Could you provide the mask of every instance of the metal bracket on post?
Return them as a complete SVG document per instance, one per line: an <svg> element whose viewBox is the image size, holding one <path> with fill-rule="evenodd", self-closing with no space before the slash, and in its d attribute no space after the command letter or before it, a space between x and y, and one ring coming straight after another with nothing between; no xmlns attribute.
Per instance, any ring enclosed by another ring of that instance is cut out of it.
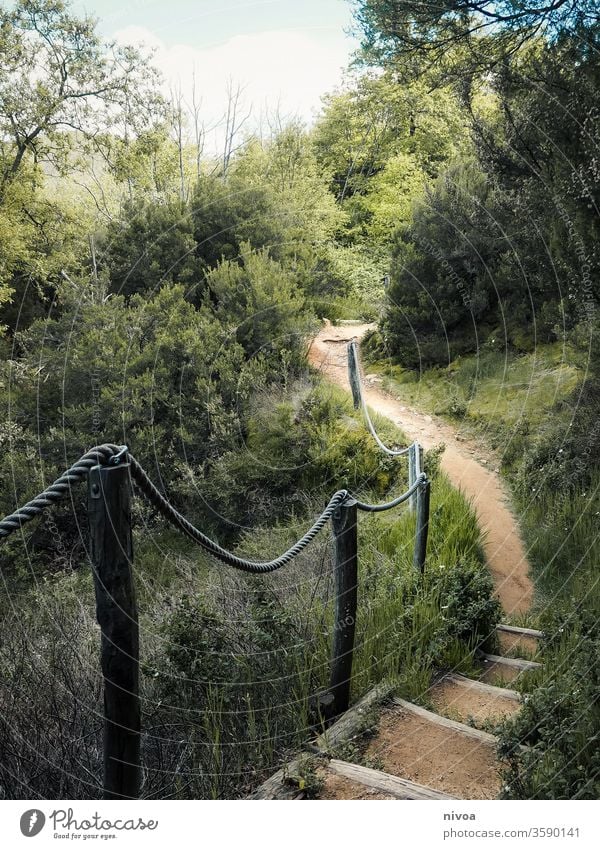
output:
<svg viewBox="0 0 600 849"><path fill-rule="evenodd" d="M331 715L336 716L347 710L349 706L357 607L358 556L357 529L357 508L355 500L349 499L332 515L332 522L335 545L334 575L335 593L335 614L330 685L330 691L333 696Z"/></svg>
<svg viewBox="0 0 600 849"><path fill-rule="evenodd" d="M139 632L137 608L132 575L133 558L130 509L131 491L129 463L115 465L95 466L90 470L88 484L88 512L90 528L91 554L96 599L97 619L101 629L101 663L104 682L104 799L139 798L141 781L140 738L141 726L139 688Z"/></svg>

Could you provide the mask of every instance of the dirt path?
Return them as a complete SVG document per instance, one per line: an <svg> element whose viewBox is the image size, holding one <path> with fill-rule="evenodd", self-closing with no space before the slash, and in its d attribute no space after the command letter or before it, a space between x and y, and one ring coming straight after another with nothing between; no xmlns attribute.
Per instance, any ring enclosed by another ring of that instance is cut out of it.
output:
<svg viewBox="0 0 600 849"><path fill-rule="evenodd" d="M454 485L459 486L472 501L481 529L485 532L484 547L488 565L494 581L497 593L506 614L521 614L531 608L533 589L526 555L515 518L511 511L507 492L494 467L494 460L481 445L457 437L456 431L448 424L432 416L402 405L400 401L388 395L367 379L364 393L368 404L372 409L390 419L412 439L417 439L427 450L443 442L446 447L442 459L442 467ZM346 343L354 337L360 339L371 326L366 323L336 326L326 325L314 340L309 353L309 361L331 380L348 390Z"/></svg>

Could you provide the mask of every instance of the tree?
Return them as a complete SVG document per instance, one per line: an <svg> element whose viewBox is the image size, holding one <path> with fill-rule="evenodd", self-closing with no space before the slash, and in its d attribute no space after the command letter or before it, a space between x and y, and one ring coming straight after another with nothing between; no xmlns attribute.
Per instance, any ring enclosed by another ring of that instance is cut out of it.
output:
<svg viewBox="0 0 600 849"><path fill-rule="evenodd" d="M474 324L496 320L497 296L504 297L495 288L493 260L500 255L497 242L502 240L502 227L497 225L493 194L484 175L472 160L454 164L439 177L435 185L415 206L412 223L398 230L392 254L389 304L383 323L392 353L407 367L446 363L457 353L477 346L477 334L473 335ZM508 240L504 240L502 250L507 251Z"/></svg>
<svg viewBox="0 0 600 849"><path fill-rule="evenodd" d="M387 65L394 64L399 72L413 75L422 73L424 67L442 66L445 71L455 73L463 78L494 68L505 58L517 54L525 43L540 36L556 41L580 28L588 28L597 24L600 19L597 0L444 0L434 3L423 0L359 0L355 9L355 18L363 34L363 55L368 61Z"/></svg>
<svg viewBox="0 0 600 849"><path fill-rule="evenodd" d="M479 342L467 329L469 312L495 334L502 325L510 342L520 346L534 325L537 340L548 340L590 322L599 299L600 252L598 248L600 197L597 165L600 20L596 3L585 0L552 0L536 3L502 0L498 3L478 2L407 3L396 0L367 0L358 4L357 18L365 33L363 60L383 62L386 72L397 79L407 79L439 59L436 84L456 80L476 147L469 166L474 180L480 175L487 186L485 194L447 191L440 182L425 203L416 206L412 224L402 229L395 242L391 292L395 302L385 319L390 342L397 354L417 362L406 331L417 333L425 360L440 362L463 344L475 349ZM453 166L443 179L449 184L468 186ZM456 298L459 282L465 298Z"/></svg>
<svg viewBox="0 0 600 849"><path fill-rule="evenodd" d="M18 0L13 9L0 9L0 198L5 194L8 183L21 171L26 155L36 162L50 162L62 171L68 164L74 141L80 149L84 142L97 147L105 140L104 135L108 130L117 133L136 133L149 127L162 112L162 99L157 92L158 73L134 48L101 42L95 31L95 22L91 17L78 18L72 15L63 0Z"/></svg>
<svg viewBox="0 0 600 849"><path fill-rule="evenodd" d="M253 251L249 243L241 243L241 262L223 261L207 275L207 284L211 293L217 315L225 325L229 324L235 328L235 337L249 356L264 355L274 350L287 349L295 354L298 361L300 352L304 353L304 338L308 330L309 315L305 308L304 298L293 273L271 258L266 249Z"/></svg>
<svg viewBox="0 0 600 849"><path fill-rule="evenodd" d="M390 158L402 154L412 157L416 165L434 178L445 162L464 146L467 139L465 120L455 95L449 88L433 91L427 78L408 84L399 84L394 72L380 74L363 74L353 86L325 97L323 114L314 130L314 143L319 163L333 175L333 186L340 202L353 195L368 193L371 178L383 170Z"/></svg>
<svg viewBox="0 0 600 849"><path fill-rule="evenodd" d="M121 217L108 226L104 240L103 261L108 271L112 291L127 296L137 293L152 293L165 284L171 282L184 284L189 290L201 279L201 267L196 258L196 244L193 233L193 222L187 205L179 200L161 204L141 199L126 204Z"/></svg>

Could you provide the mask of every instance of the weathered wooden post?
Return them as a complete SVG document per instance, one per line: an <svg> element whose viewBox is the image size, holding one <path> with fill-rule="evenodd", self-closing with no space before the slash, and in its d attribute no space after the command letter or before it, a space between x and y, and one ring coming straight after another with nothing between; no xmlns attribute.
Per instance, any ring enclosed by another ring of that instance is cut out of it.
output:
<svg viewBox="0 0 600 849"><path fill-rule="evenodd" d="M349 382L352 393L354 408L358 410L361 405L362 397L360 383L360 378L357 355L357 345L356 340L351 340L347 346L348 372Z"/></svg>
<svg viewBox="0 0 600 849"><path fill-rule="evenodd" d="M412 487L423 470L423 449L418 442L414 442L409 447L408 455L409 469L409 488ZM412 513L417 507L418 493L416 491L409 497L409 508Z"/></svg>
<svg viewBox="0 0 600 849"><path fill-rule="evenodd" d="M416 521L415 542L413 561L414 567L422 574L425 568L429 523L430 501L430 481L427 479L418 487L416 492L417 496Z"/></svg>
<svg viewBox="0 0 600 849"><path fill-rule="evenodd" d="M331 715L336 716L347 710L349 706L357 607L357 587L358 573L357 512L356 501L349 499L335 511L332 517L335 549L334 574L335 600L335 614L330 691L333 696Z"/></svg>
<svg viewBox="0 0 600 849"><path fill-rule="evenodd" d="M409 447L408 454L408 458L409 488L412 488L416 480L416 460L415 455L416 443L412 443ZM409 497L409 509L412 513L416 508L416 492Z"/></svg>
<svg viewBox="0 0 600 849"><path fill-rule="evenodd" d="M139 798L141 779L140 748L139 649L138 615L132 576L133 559L130 506L131 492L129 464L125 462L119 465L95 466L90 470L88 485L88 511L90 527L91 556L95 587L97 619L101 629L101 664L104 682L104 799Z"/></svg>

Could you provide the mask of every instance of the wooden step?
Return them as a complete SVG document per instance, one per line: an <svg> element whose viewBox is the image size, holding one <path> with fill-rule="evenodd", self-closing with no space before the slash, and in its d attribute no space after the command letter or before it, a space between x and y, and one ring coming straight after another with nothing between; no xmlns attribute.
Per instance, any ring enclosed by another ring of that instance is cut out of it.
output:
<svg viewBox="0 0 600 849"><path fill-rule="evenodd" d="M539 630L500 623L496 626L496 630L517 635L529 636L540 640L543 636L543 632Z"/></svg>
<svg viewBox="0 0 600 849"><path fill-rule="evenodd" d="M496 737L489 733L465 724L453 720L408 701L398 698L393 699L394 704L420 718L454 732L461 734L488 745L495 746L497 742Z"/></svg>
<svg viewBox="0 0 600 849"><path fill-rule="evenodd" d="M262 784L251 794L246 798L258 800L292 800L302 798L303 794L297 783L288 780L289 776L293 777L299 772L299 759L294 759L276 772Z"/></svg>
<svg viewBox="0 0 600 849"><path fill-rule="evenodd" d="M455 673L446 673L442 678L463 687L471 689L497 697L516 701L520 703L521 695L517 691L492 685Z"/></svg>
<svg viewBox="0 0 600 849"><path fill-rule="evenodd" d="M444 800L457 798L448 794L384 772L356 764L334 759L329 762L323 776L324 782L324 787L320 797L327 799L366 799L379 798L411 800Z"/></svg>
<svg viewBox="0 0 600 849"><path fill-rule="evenodd" d="M533 629L514 626L503 624L498 624L496 628L502 652L523 651L535 655L539 647L539 641L543 636L543 632Z"/></svg>
<svg viewBox="0 0 600 849"><path fill-rule="evenodd" d="M367 745L365 756L383 772L458 798L471 799L496 798L500 789L499 766L496 759L496 738L490 734L444 717L401 699L394 699L391 706L383 709L375 737Z"/></svg>
<svg viewBox="0 0 600 849"><path fill-rule="evenodd" d="M541 668L542 664L538 662L526 660L521 658L512 658L501 656L481 653L480 658L482 665L482 671L481 680L484 682L494 684L505 681L510 682L514 681L522 673Z"/></svg>
<svg viewBox="0 0 600 849"><path fill-rule="evenodd" d="M324 732L317 737L314 746L323 752L335 753L336 748L363 734L368 723L372 711L392 693L394 688L391 683L383 682L371 690L346 712L341 716ZM297 775L299 768L299 759L295 758L273 774L251 794L246 798L253 799L278 799L282 800L299 799L304 795L294 781L290 779Z"/></svg>
<svg viewBox="0 0 600 849"><path fill-rule="evenodd" d="M365 724L368 720L373 710L392 694L394 687L391 683L384 682L371 690L346 712L335 721L326 731L319 735L315 741L315 745L323 751L334 754L337 747L363 734L365 729Z"/></svg>
<svg viewBox="0 0 600 849"><path fill-rule="evenodd" d="M494 686L453 673L446 673L435 681L427 694L437 712L462 722L470 720L477 724L487 721L498 723L505 718L514 714L520 709L520 695L513 690Z"/></svg>

